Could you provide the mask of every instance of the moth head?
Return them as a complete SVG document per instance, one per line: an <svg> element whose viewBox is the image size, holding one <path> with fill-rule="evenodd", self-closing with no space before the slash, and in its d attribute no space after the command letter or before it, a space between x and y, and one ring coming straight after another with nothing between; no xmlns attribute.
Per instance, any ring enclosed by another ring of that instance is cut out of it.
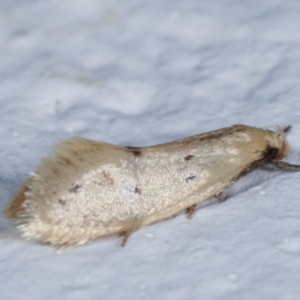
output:
<svg viewBox="0 0 300 300"><path fill-rule="evenodd" d="M290 149L286 136L285 132L278 126L277 125L276 131L267 130L265 138L267 139L268 143L268 147L266 155L271 159L281 160L283 158L288 154Z"/></svg>

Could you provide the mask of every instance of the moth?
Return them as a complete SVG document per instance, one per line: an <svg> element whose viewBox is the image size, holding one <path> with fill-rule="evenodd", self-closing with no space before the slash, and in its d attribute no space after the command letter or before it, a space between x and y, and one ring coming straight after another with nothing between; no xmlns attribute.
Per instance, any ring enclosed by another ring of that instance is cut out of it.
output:
<svg viewBox="0 0 300 300"><path fill-rule="evenodd" d="M116 234L123 235L122 245L124 245L130 233L145 225L169 218L184 210L190 218L197 204L213 196L219 195L242 176L259 167L270 164L277 168L285 170L300 170L300 166L280 161L290 152L285 132L279 127L274 131L241 125L229 127L162 144L146 147L124 147L77 137L60 143L50 157L46 158L21 186L4 211L6 217L14 219L16 225L24 238L33 238L52 245L60 246L79 245L96 238Z"/></svg>

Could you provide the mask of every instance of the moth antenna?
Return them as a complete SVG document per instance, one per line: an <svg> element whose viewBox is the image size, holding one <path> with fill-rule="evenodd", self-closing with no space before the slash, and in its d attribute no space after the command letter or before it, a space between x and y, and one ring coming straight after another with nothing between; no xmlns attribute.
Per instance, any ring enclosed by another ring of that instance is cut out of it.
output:
<svg viewBox="0 0 300 300"><path fill-rule="evenodd" d="M286 162L275 160L271 160L269 163L275 167L283 170L290 171L300 171L300 165L292 164L290 164Z"/></svg>
<svg viewBox="0 0 300 300"><path fill-rule="evenodd" d="M288 127L283 128L284 133L289 133L292 128L292 126L290 125L286 126Z"/></svg>

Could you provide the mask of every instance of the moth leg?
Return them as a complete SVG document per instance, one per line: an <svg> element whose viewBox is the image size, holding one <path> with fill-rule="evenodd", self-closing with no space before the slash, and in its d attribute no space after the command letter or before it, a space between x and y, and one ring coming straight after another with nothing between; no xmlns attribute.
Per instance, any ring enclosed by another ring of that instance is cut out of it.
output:
<svg viewBox="0 0 300 300"><path fill-rule="evenodd" d="M196 204L191 206L187 208L186 209L186 216L188 219L192 219L194 213L196 208Z"/></svg>
<svg viewBox="0 0 300 300"><path fill-rule="evenodd" d="M300 165L290 164L289 163L276 160L271 160L269 163L275 167L276 167L283 170L294 171L300 171Z"/></svg>
<svg viewBox="0 0 300 300"><path fill-rule="evenodd" d="M119 234L122 238L121 246L124 247L126 244L129 238L130 234L140 228L143 224L143 219L133 217L133 218L126 221L123 226L123 229Z"/></svg>
<svg viewBox="0 0 300 300"><path fill-rule="evenodd" d="M228 193L224 193L224 191L223 191L219 193L214 196L216 199L217 197L217 199L219 203L223 202L229 198L229 194Z"/></svg>
<svg viewBox="0 0 300 300"><path fill-rule="evenodd" d="M122 237L121 247L124 247L126 244L129 237L131 233L131 231L125 231L121 233L120 234L121 238Z"/></svg>

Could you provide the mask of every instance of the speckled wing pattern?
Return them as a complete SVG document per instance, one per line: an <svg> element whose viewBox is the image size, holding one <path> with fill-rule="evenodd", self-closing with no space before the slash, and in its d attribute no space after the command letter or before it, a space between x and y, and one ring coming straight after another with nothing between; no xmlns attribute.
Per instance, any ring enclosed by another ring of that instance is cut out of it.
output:
<svg viewBox="0 0 300 300"><path fill-rule="evenodd" d="M218 194L237 179L241 173L255 162L263 158L266 149L274 138L279 149L284 142L279 133L242 125L230 127L159 145L143 148L123 147L76 137L59 144L51 158L44 159L37 169L20 188L15 197L6 209L6 216L16 219L16 222L24 237L34 237L52 244L80 244L97 237L134 230L143 225L167 218L210 197Z"/></svg>

